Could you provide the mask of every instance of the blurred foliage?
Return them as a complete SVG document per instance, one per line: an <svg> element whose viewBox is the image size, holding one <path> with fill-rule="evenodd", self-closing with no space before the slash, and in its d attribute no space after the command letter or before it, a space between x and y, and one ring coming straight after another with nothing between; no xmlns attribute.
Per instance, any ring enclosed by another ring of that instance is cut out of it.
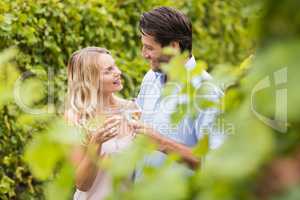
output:
<svg viewBox="0 0 300 200"><path fill-rule="evenodd" d="M0 4L0 50L13 46L19 48L4 51L0 56L0 147L1 151L0 186L0 199L69 199L73 189L74 170L70 162L70 152L73 145L78 143L80 134L74 134L77 130L67 126L54 115L46 113L53 108L59 115L63 109L64 94L66 86L66 73L65 66L68 58L73 51L86 46L101 46L111 50L124 74L125 90L121 93L125 97L134 97L147 67L146 62L140 57L140 43L137 25L141 13L159 5L165 5L177 7L187 14L193 22L194 34L193 51L198 64L194 71L187 72L173 68L169 72L172 79L186 84L182 93L192 95L195 90L190 83L185 82L187 73L192 77L208 67L218 85L225 85L224 108L225 113L220 116L225 124L230 124L234 129L234 135L229 135L224 145L217 150L208 152L208 136L204 137L194 149L195 156L208 155L202 168L187 176L183 166L174 164L179 158L175 155L168 156L167 161L161 168L146 168L142 180L134 184L129 183L124 186L124 181L131 173L142 157L155 147L143 138L138 139L133 147L124 153L109 160L104 165L113 178L113 192L108 199L153 199L154 196L161 199L267 199L260 196L278 199L299 199L299 188L294 183L282 189L280 194L262 194L257 192L262 186L259 177L263 174L267 174L263 167L278 155L288 155L299 146L299 98L296 80L299 75L299 60L297 56L300 52L298 0L288 0L275 3L268 0L263 5L258 1L220 1L216 0L172 1L149 0L140 2L129 0L98 1L90 0L43 1L3 0ZM274 121L275 124L288 127L287 132L280 133L258 119L253 113L252 104L258 113L273 119L275 112L276 85L254 95L254 102L250 102L253 88L266 77L270 77L269 81L275 81L274 72L287 68L287 79L278 89L288 88L287 99L287 124L283 121ZM54 105L45 105L49 94L49 83L54 83ZM37 108L45 114L33 115L23 110L25 106ZM12 91L16 91L17 87L24 105L20 107ZM170 65L182 65L183 59L179 55ZM183 115L178 113L173 119L180 120ZM202 106L213 106L207 102L202 103L197 101ZM253 58L255 40L257 41L256 52ZM25 84L16 85L18 79ZM258 32L259 40L255 39ZM196 114L191 111L190 115Z"/></svg>
<svg viewBox="0 0 300 200"><path fill-rule="evenodd" d="M74 165L72 165L72 151L74 147L79 145L83 139L83 134L76 128L66 125L65 122L61 119L52 122L49 126L49 129L44 132L46 133L41 133L28 143L24 155L24 159L29 165L33 174L37 179L45 181L44 188L46 199L54 200L55 199L70 199L73 191L75 173L74 169Z"/></svg>
<svg viewBox="0 0 300 200"><path fill-rule="evenodd" d="M35 197L38 198L42 192L39 182L35 179L33 177L22 157L24 146L29 139L37 132L47 126L48 117L42 115L37 117L31 116L20 110L17 106L13 104L14 100L14 94L13 94L15 83L20 74L13 62L7 62L17 55L16 49L10 49L1 53L0 58L1 62L0 67L0 92L1 90L0 107L1 112L0 119L0 136L1 162L0 175L1 179L0 184L0 199L12 199L16 197L16 195L21 199L27 199ZM29 97L27 99L29 104L30 103L35 100Z"/></svg>
<svg viewBox="0 0 300 200"><path fill-rule="evenodd" d="M196 58L206 62L209 66L211 68L218 64L226 64L237 65L248 55L254 52L254 46L256 35L256 24L257 20L260 15L262 6L259 2L255 3L238 0L227 1L213 0L193 0L189 1L185 1L182 10L189 16L193 23L193 53Z"/></svg>

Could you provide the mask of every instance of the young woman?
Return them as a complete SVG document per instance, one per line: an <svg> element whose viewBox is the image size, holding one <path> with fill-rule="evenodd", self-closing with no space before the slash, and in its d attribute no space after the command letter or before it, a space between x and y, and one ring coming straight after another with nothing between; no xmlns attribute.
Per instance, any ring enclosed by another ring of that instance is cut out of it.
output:
<svg viewBox="0 0 300 200"><path fill-rule="evenodd" d="M121 80L121 72L115 63L109 51L103 48L93 47L88 47L75 52L69 60L67 72L68 80L68 90L67 103L65 115L68 121L85 130L86 134L86 140L79 151L79 158L76 163L76 191L74 195L74 200L100 200L106 197L110 191L111 187L111 179L101 168L100 170L96 163L109 156L126 148L132 141L134 137L134 133L126 121L122 116L122 111L130 107L134 107L133 103L117 97L114 94L123 88ZM95 128L90 127L88 122L100 116L105 118L104 123L96 122L102 126ZM96 150L96 160L92 159L90 153L90 149Z"/></svg>

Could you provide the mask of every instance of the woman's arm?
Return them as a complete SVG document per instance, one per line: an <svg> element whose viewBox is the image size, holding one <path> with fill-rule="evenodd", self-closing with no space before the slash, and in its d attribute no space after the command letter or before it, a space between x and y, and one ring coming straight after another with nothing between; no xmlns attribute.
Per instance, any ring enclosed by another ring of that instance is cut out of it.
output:
<svg viewBox="0 0 300 200"><path fill-rule="evenodd" d="M76 188L80 190L81 191L87 191L91 188L96 177L99 171L98 161L104 158L106 156L104 155L100 155L102 144L96 143L95 139L91 139L87 145L88 146L81 147L76 150L76 153L79 158L79 161L76 166L77 166L75 174L75 180Z"/></svg>
<svg viewBox="0 0 300 200"><path fill-rule="evenodd" d="M118 129L116 128L120 123L118 119L114 118L109 118L104 124L103 128L96 134L92 134L88 139L87 145L79 148L75 151L79 158L77 162L75 163L76 167L75 178L76 187L81 191L87 191L91 188L96 177L100 169L98 165L97 166L98 161L104 158L104 155L100 155L101 153L102 144L112 138L116 136Z"/></svg>

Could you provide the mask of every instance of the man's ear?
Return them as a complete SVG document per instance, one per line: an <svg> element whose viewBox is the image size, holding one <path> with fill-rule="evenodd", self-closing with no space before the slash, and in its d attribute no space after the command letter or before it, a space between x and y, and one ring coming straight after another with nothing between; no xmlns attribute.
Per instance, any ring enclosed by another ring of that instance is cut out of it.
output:
<svg viewBox="0 0 300 200"><path fill-rule="evenodd" d="M170 47L171 47L178 50L179 52L180 50L180 46L178 41L173 41L170 43Z"/></svg>

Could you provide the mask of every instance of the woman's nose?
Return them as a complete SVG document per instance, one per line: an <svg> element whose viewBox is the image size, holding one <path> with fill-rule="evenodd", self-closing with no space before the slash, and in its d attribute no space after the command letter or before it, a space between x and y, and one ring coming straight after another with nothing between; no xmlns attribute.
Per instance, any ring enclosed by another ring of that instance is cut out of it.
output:
<svg viewBox="0 0 300 200"><path fill-rule="evenodd" d="M122 74L121 70L117 67L116 68L114 74L119 76L120 75Z"/></svg>

